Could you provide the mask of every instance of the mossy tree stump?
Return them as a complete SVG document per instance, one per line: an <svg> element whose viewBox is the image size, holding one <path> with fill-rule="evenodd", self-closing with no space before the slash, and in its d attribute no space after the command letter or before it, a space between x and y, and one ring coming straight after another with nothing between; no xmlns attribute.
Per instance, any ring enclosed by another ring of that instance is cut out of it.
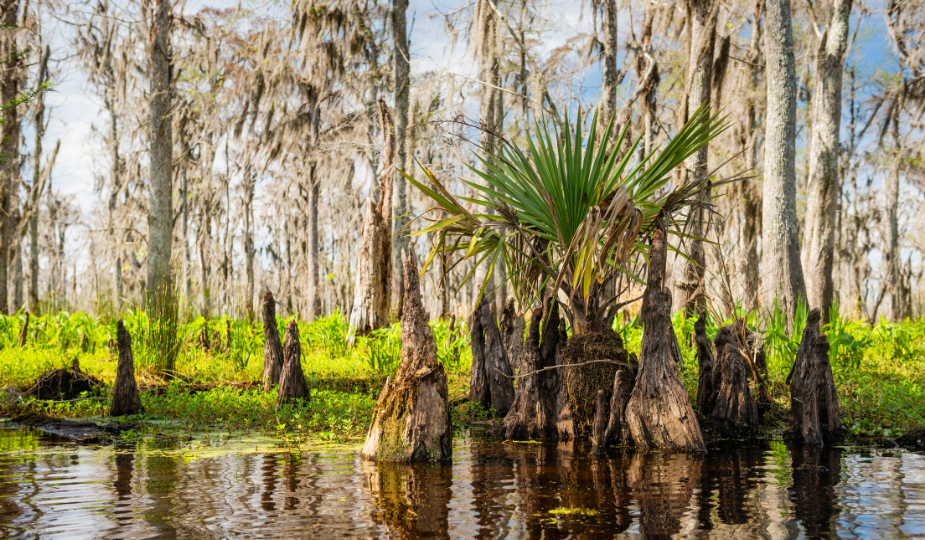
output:
<svg viewBox="0 0 925 540"><path fill-rule="evenodd" d="M706 450L698 421L690 403L689 395L678 374L678 366L672 350L670 311L670 297L663 284L666 267L666 256L667 246L664 231L658 229L653 236L647 280L641 312L644 329L641 346L639 370L634 388L626 410L626 420L635 444L639 448L661 448L685 451L702 452Z"/></svg>
<svg viewBox="0 0 925 540"><path fill-rule="evenodd" d="M447 379L444 370L437 357L436 346L422 301L413 244L402 251L404 294L401 318L401 363L395 378L383 390L377 403L372 425L361 453L362 458L369 460L397 462L444 461L451 459L452 445L452 429L448 399Z"/></svg>
<svg viewBox="0 0 925 540"><path fill-rule="evenodd" d="M284 363L279 379L279 389L277 401L277 408L284 403L310 399L310 391L304 377L301 365L301 347L299 339L299 330L295 320L289 322L286 329L284 351Z"/></svg>
<svg viewBox="0 0 925 540"><path fill-rule="evenodd" d="M264 391L270 391L273 386L280 384L280 377L284 362L283 349L280 339L277 325L275 307L275 299L270 291L266 291L262 308L264 335L265 341L263 375L262 381Z"/></svg>
<svg viewBox="0 0 925 540"><path fill-rule="evenodd" d="M131 341L131 337L120 318L117 324L117 334L118 364L110 411L110 416L119 416L136 414L144 410L142 406L135 377L135 371Z"/></svg>

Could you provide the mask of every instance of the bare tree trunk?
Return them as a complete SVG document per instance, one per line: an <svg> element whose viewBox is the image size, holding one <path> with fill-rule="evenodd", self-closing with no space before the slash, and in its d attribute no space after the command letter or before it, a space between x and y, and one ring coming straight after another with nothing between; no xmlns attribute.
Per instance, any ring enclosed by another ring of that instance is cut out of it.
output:
<svg viewBox="0 0 925 540"><path fill-rule="evenodd" d="M33 175L30 198L31 213L29 217L29 235L30 239L29 262L30 277L28 308L37 314L39 298L38 291L39 266L38 227L39 207L41 192L41 160L43 149L43 140L45 129L44 112L45 114L44 91L36 94L33 118L33 127L35 134L33 157ZM38 85L40 86L46 82L48 77L48 61L50 57L50 46L46 45L39 67Z"/></svg>
<svg viewBox="0 0 925 540"><path fill-rule="evenodd" d="M479 67L479 78L481 82L479 93L479 122L481 129L479 135L480 152L482 159L491 162L494 146L494 137L499 119L495 117L499 109L496 102L501 99L500 86L500 68L498 29L498 16L486 0L480 0L477 5L477 18L474 24L478 24L479 45L477 52ZM489 264L483 263L476 268L473 278L475 283L474 296L471 300L473 308L478 306L478 294L482 292L480 288L484 285L484 298L493 303L496 296L494 292L496 280L495 272L489 273L491 269ZM485 172L485 165L479 166ZM485 183L480 178L475 181Z"/></svg>
<svg viewBox="0 0 925 540"><path fill-rule="evenodd" d="M792 325L792 317L796 310L798 298L805 297L805 286L799 251L796 211L795 145L796 137L796 81L790 0L769 0L767 4L765 46L765 54L767 69L767 104L762 223L761 273L763 282L761 287L763 307L770 309L776 299L780 308L788 317L788 326Z"/></svg>
<svg viewBox="0 0 925 540"><path fill-rule="evenodd" d="M244 242L246 265L246 280L245 303L245 310L248 320L252 321L254 317L254 310L253 305L255 290L254 270L255 248L253 238L253 209L255 186L256 179L249 165L245 170L244 223ZM316 230L311 232L315 234Z"/></svg>
<svg viewBox="0 0 925 540"><path fill-rule="evenodd" d="M395 105L394 126L394 167L410 174L405 133L408 129L410 100L410 56L408 42L406 13L409 0L392 0L392 35L394 48L393 57ZM408 232L398 233L407 225L409 218L405 217L410 211L410 202L408 198L407 181L396 169L392 171L394 197L391 208L392 220L392 244L391 253L393 273L391 277L392 281L391 306L397 318L401 313L401 296L406 289L403 284L404 273L396 270L402 267L402 250L409 245Z"/></svg>
<svg viewBox="0 0 925 540"><path fill-rule="evenodd" d="M690 66L687 78L688 95L686 100L687 108L682 119L682 125L702 106L709 103L711 94L716 21L719 5L712 0L691 0L688 4L690 23ZM701 209L692 210L691 219L687 230L695 239L688 239L685 248L689 258L676 257L674 270L675 274L673 310L690 314L702 312L706 304L704 281L706 259L703 242L696 239L704 236L704 220L707 214ZM686 161L687 182L706 176L708 163L708 146L704 145Z"/></svg>
<svg viewBox="0 0 925 540"><path fill-rule="evenodd" d="M822 35L820 51L818 55L812 113L812 137L810 145L809 170L804 236L801 256L809 306L820 308L824 322L828 320L829 308L833 301L833 263L834 259L836 207L841 189L839 173L839 141L841 121L842 78L844 59L849 34L848 29L853 0L837 0L833 3L830 23Z"/></svg>
<svg viewBox="0 0 925 540"><path fill-rule="evenodd" d="M182 174L182 203L183 207L182 238L184 254L183 265L183 277L186 301L190 302L192 291L191 258L189 243L189 199L187 170L185 165Z"/></svg>
<svg viewBox="0 0 925 540"><path fill-rule="evenodd" d="M617 66L618 42L618 11L617 0L603 0L602 41L603 49L601 57L602 71L602 78L601 99L598 116L599 124L598 129L603 130L611 121L615 120L619 79L619 70ZM612 133L610 144L620 133Z"/></svg>
<svg viewBox="0 0 925 540"><path fill-rule="evenodd" d="M14 230L12 201L18 186L15 174L18 164L20 133L20 118L16 107L10 107L2 112L4 122L0 131L0 154L7 157L0 165L0 313L11 313L11 307L8 302L9 266ZM15 30L8 29L3 32L0 56L5 60L0 69L0 96L4 105L11 103L19 95L21 60L16 57L18 51ZM0 5L0 22L11 27L17 26L20 5L19 0L1 0Z"/></svg>
<svg viewBox="0 0 925 540"><path fill-rule="evenodd" d="M320 271L320 260L322 256L320 252L320 240L318 226L318 208L320 193L320 182L316 177L317 163L312 163L309 168L308 205L309 220L308 243L308 289L309 293L308 320L312 320L321 315L321 291L319 275Z"/></svg>
<svg viewBox="0 0 925 540"><path fill-rule="evenodd" d="M421 297L416 258L412 244L402 254L405 289L401 322L401 364L394 381L387 382L378 400L373 422L361 453L362 458L368 460L405 462L426 461L449 461L452 455L452 434L446 374L437 357L436 345L428 323L428 316L424 310Z"/></svg>
<svg viewBox="0 0 925 540"><path fill-rule="evenodd" d="M172 283L170 263L173 237L172 164L172 126L170 113L171 101L171 79L172 75L170 35L171 13L170 3L165 0L151 0L150 7L152 14L150 34L149 57L151 74L150 101L150 188L148 219L149 228L147 274L147 290L149 306L156 314L158 305L171 293Z"/></svg>
<svg viewBox="0 0 925 540"><path fill-rule="evenodd" d="M885 181L884 190L886 202L886 234L887 245L883 255L885 268L883 288L889 296L889 319L896 321L901 320L903 316L901 300L901 281L900 274L901 262L900 257L898 215L900 182L900 163L902 152L902 143L897 134L897 121L894 117L893 122L894 133L893 138L895 147L891 165Z"/></svg>

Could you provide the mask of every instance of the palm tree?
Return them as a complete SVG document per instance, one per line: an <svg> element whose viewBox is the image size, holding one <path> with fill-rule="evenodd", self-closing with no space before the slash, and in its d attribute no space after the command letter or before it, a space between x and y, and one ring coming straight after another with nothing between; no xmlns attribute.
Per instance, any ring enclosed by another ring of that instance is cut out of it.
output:
<svg viewBox="0 0 925 540"><path fill-rule="evenodd" d="M567 117L560 133L543 121L537 124L535 140L529 140L525 151L500 137L492 161L479 156L483 168L470 167L486 184L464 181L479 193L475 198L455 197L424 167L430 186L407 175L409 181L434 201L437 215L449 216L414 234L432 233L436 240L423 269L439 254L450 257L447 272L464 260L475 260L475 267L488 262L490 271L502 259L521 306L540 300L548 283L568 299L563 305L574 335L597 333L608 329L632 280L640 280L638 268L647 257L652 234L659 228L674 234L681 240L675 248L682 256L687 222L682 215L692 215L691 209L702 207L710 190L738 179L738 174L714 183L709 180L715 171L680 186L669 187L671 171L729 127L725 117L709 114L710 108L703 105L663 148L656 148L632 168L629 163L639 144L638 138L626 154L608 153L606 145L595 147L592 141L610 139L613 118L601 138L596 138L597 114L585 139L580 121L571 125ZM623 129L612 148L620 148L627 131ZM476 209L469 211L460 201L472 203Z"/></svg>

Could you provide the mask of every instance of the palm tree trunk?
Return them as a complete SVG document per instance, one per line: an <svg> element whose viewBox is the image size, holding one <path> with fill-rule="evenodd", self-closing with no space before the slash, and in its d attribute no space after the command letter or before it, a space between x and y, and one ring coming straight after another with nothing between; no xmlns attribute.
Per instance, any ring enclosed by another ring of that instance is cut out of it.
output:
<svg viewBox="0 0 925 540"><path fill-rule="evenodd" d="M767 100L762 222L761 285L762 304L769 310L776 299L781 310L789 317L795 313L799 296L805 297L804 277L800 260L796 213L795 149L796 131L796 82L790 0L770 0L767 5L765 47L767 78Z"/></svg>
<svg viewBox="0 0 925 540"><path fill-rule="evenodd" d="M813 97L812 121L813 129L811 142L804 239L801 258L805 278L809 307L820 308L824 322L828 321L828 310L833 300L833 272L836 208L841 186L838 167L843 62L847 45L849 21L853 0L836 0L833 5L831 20L821 39L820 53L817 60L816 81Z"/></svg>

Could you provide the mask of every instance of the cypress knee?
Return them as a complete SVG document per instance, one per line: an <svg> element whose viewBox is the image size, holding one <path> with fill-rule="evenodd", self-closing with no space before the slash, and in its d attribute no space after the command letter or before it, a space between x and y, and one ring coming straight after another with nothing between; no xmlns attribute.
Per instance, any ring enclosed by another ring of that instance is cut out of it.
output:
<svg viewBox="0 0 925 540"><path fill-rule="evenodd" d="M504 419L503 428L504 437L509 440L518 439L554 437L556 433L556 413L557 375L555 370L538 371L555 365L555 356L544 357L539 348L539 330L543 317L543 309L537 308L533 312L527 337L522 350L520 363L522 372L519 376L513 405ZM552 339L548 334L546 339Z"/></svg>
<svg viewBox="0 0 925 540"><path fill-rule="evenodd" d="M638 375L626 411L626 420L635 445L640 448L663 448L687 451L702 452L706 450L698 422L690 403L689 395L678 374L678 366L672 350L670 311L670 300L663 283L666 266L666 241L664 231L659 230L654 233L650 254L650 262L641 312L641 317L644 324Z"/></svg>
<svg viewBox="0 0 925 540"><path fill-rule="evenodd" d="M279 390L277 402L277 407L284 403L310 399L310 392L305 380L301 365L301 348L297 323L293 320L288 323L286 330L284 352L284 364L279 379Z"/></svg>
<svg viewBox="0 0 925 540"><path fill-rule="evenodd" d="M608 425L608 405L604 390L598 390L596 397L596 402L595 413L592 428L592 453L597 454L605 454L608 441L606 439L606 433Z"/></svg>
<svg viewBox="0 0 925 540"><path fill-rule="evenodd" d="M839 415L840 408L828 355L830 346L826 335L820 333L821 312L815 308L809 314L791 374L788 378L790 382L791 402L790 419L785 433L788 437L801 439L808 444L823 445L824 439L837 437L843 431Z"/></svg>
<svg viewBox="0 0 925 540"><path fill-rule="evenodd" d="M372 424L361 453L362 458L369 460L398 462L443 461L451 459L452 445L452 434L446 374L437 357L436 346L422 303L414 244L402 250L404 293L401 318L401 363L395 378L383 391L377 403Z"/></svg>
<svg viewBox="0 0 925 540"><path fill-rule="evenodd" d="M112 416L132 415L143 411L136 381L131 341L131 337L120 318L117 325L118 368L114 385L110 414Z"/></svg>
<svg viewBox="0 0 925 540"><path fill-rule="evenodd" d="M716 402L710 415L714 418L730 423L737 427L757 428L759 420L757 408L748 386L745 363L744 359L740 351L732 344L726 344L722 356L721 368L722 377L717 393Z"/></svg>
<svg viewBox="0 0 925 540"><path fill-rule="evenodd" d="M263 384L264 391L268 391L275 385L279 384L284 361L283 354L283 349L278 332L275 309L275 301L271 292L267 291L264 296L264 301L262 309L265 343L264 353Z"/></svg>
<svg viewBox="0 0 925 540"><path fill-rule="evenodd" d="M470 342L472 357L472 363L470 373L470 381L469 400L487 409L491 407L491 398L490 385L487 373L485 357L485 339L481 324L481 317L478 309L474 309L469 319Z"/></svg>
<svg viewBox="0 0 925 540"><path fill-rule="evenodd" d="M512 371L519 373L526 373L520 364L524 343L526 324L523 316L517 315L515 307L515 301L513 297L508 297L506 301L500 324L500 331L507 355Z"/></svg>
<svg viewBox="0 0 925 540"><path fill-rule="evenodd" d="M712 411L716 398L715 388L713 383L714 361L713 346L706 333L705 315L701 313L694 326L695 332L696 353L698 360L698 385L696 399L697 408L701 415L705 416Z"/></svg>
<svg viewBox="0 0 925 540"><path fill-rule="evenodd" d="M488 379L492 406L500 417L504 417L511 408L515 396L510 365L496 320L489 307L490 302L483 300L479 308L481 327L485 337L484 357L486 374Z"/></svg>
<svg viewBox="0 0 925 540"><path fill-rule="evenodd" d="M610 407L610 414L605 435L605 444L619 443L625 445L631 444L631 438L628 430L624 428L626 407L632 392L632 386L629 373L622 369L617 371L615 378L614 383Z"/></svg>

